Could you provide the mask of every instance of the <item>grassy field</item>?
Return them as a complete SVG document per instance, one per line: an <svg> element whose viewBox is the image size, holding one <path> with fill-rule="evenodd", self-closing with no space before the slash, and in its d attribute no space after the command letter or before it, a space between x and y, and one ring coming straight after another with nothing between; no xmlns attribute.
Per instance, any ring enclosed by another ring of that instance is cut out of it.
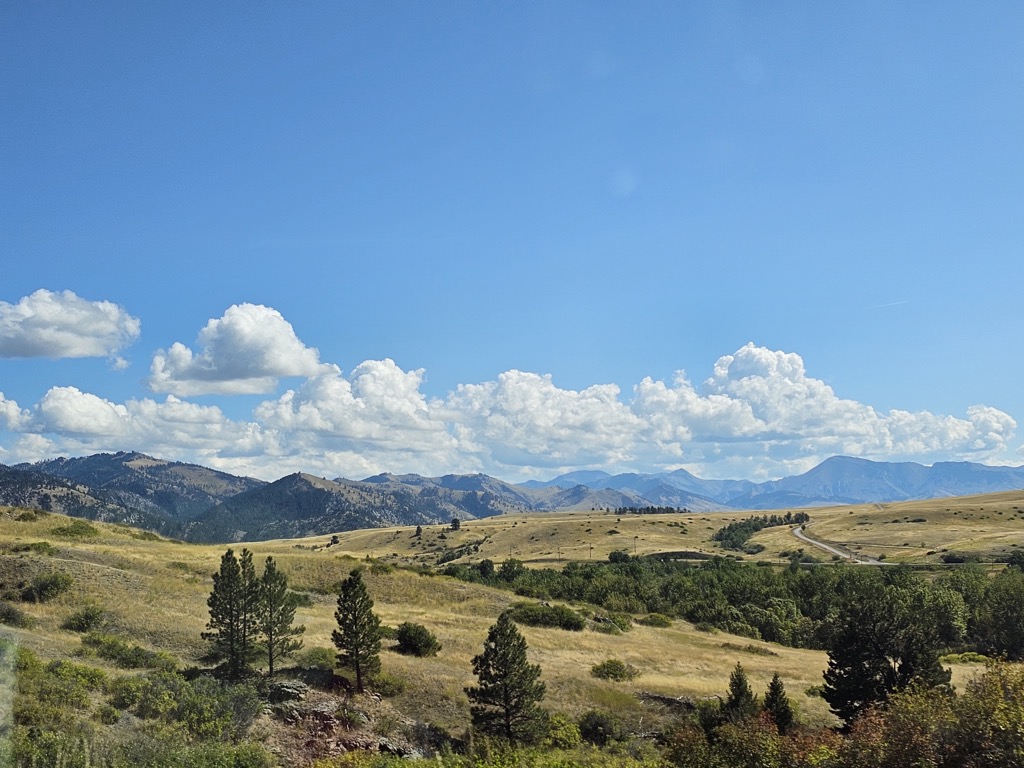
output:
<svg viewBox="0 0 1024 768"><path fill-rule="evenodd" d="M73 589L51 603L21 605L37 621L31 629L4 629L46 659L70 656L80 649L80 634L60 629L61 621L86 603L97 603L107 611L112 628L137 643L178 656L184 664L197 664L206 647L200 636L209 618L206 603L224 546L204 546L165 541L119 526L92 524L98 536L72 539L54 532L68 524L68 519L54 514L19 522L19 510L0 511L0 546L6 553L1 559L6 584L55 568L74 577ZM636 695L642 691L677 697L714 696L725 692L730 671L740 660L757 691L763 691L774 671L783 675L792 697L810 721L821 722L830 718L823 700L804 695L806 688L819 684L826 660L824 653L776 646L722 633L702 632L679 620L669 628L636 627L616 637L591 631L572 633L556 629L523 628L533 662L541 665L548 690L547 707L574 716L592 707L614 709L637 725L659 715L642 705ZM426 625L444 645L438 657L426 659L383 653L383 670L406 681L405 690L391 701L401 713L459 731L467 724L470 710L462 688L474 682L471 661L499 613L517 598L509 592L377 564L366 569L365 580L384 624L394 626L406 620ZM293 587L309 593L314 606L298 610L297 620L306 626L305 648L330 648L337 584L372 551L379 555L378 541L408 541L413 530L403 528L395 539L393 530L339 534L344 543L325 548L330 537L300 541L277 541L248 544L258 565L272 554ZM636 666L642 674L630 683L598 681L588 673L594 664L613 657ZM489 522L494 531L545 530L552 521L534 519ZM20 546L45 541L58 548L55 554L11 553ZM457 541L481 536L473 522L454 535ZM684 538L661 520L648 530ZM615 524L615 517L594 516L591 526ZM534 563L544 561L547 547L535 555L518 551ZM623 531L638 530L638 520L622 519ZM583 515L569 517L575 528L588 517ZM366 551L356 546L359 541L369 542Z"/></svg>
<svg viewBox="0 0 1024 768"><path fill-rule="evenodd" d="M463 688L473 682L471 658L480 651L489 626L516 597L507 592L389 565L435 565L439 559L464 562L515 557L534 567L556 567L569 561L605 560L614 549L640 555L661 552L725 554L710 537L727 523L762 513L682 514L639 516L594 511L562 514L508 515L464 523L457 532L446 526L425 527L419 537L413 528L364 530L311 538L246 544L259 566L272 554L293 588L309 593L313 606L299 609L298 621L306 626L305 647L333 649L330 637L338 583L357 565L368 565L364 579L386 626L412 620L429 628L444 646L437 657L428 660L383 653L383 670L405 682L405 689L391 701L402 715L434 722L457 733L465 728L470 713ZM59 628L66 617L88 602L104 607L112 629L143 646L175 655L185 664L197 664L207 646L200 636L208 619L206 601L225 545L207 546L168 541L122 526L92 524L95 535L74 534L70 518L0 508L0 577L9 589L44 571L61 570L74 577L73 589L53 602L20 606L36 621L32 629L3 629L49 660L69 656L81 649L80 635ZM763 692L772 674L778 671L805 719L813 723L832 722L824 701L805 692L821 682L825 653L778 646L720 633L707 633L678 620L669 628L636 627L621 635L523 627L533 662L542 665L549 709L575 716L592 707L615 710L638 728L663 714L640 703L639 692L696 698L723 694L736 661L742 662L756 692ZM811 510L810 535L848 551L893 562L940 563L943 555L974 556L987 561L1006 556L1024 543L1024 491L979 497ZM787 526L761 530L750 540L766 549L744 559L781 561L800 547L826 561L831 557L797 541ZM597 680L588 673L592 666L611 657L636 666L642 673L634 682L613 683ZM975 671L970 665L954 667L954 682L961 683ZM55 550L17 551L37 542L48 542Z"/></svg>
<svg viewBox="0 0 1024 768"><path fill-rule="evenodd" d="M1004 561L1014 550L1024 546L1024 490L1005 493L910 502L846 506L808 510L812 520L808 535L851 552L891 562L943 564L943 556L958 555L975 557L983 562ZM777 528L762 530L751 540L767 548L759 557L772 558L805 545L795 540L789 530ZM822 558L829 559L824 553L817 552Z"/></svg>
<svg viewBox="0 0 1024 768"><path fill-rule="evenodd" d="M435 564L442 555L456 562L476 562L487 557L497 563L512 556L534 567L557 566L569 561L605 560L612 550L641 555L665 552L700 552L708 555L727 554L710 539L715 532L731 522L767 514L759 512L647 515L617 514L613 512L595 511L539 514L512 514L465 522L457 532L446 526L425 526L422 537L416 537L412 528L375 529L341 533L331 550L360 558L368 556L399 565ZM807 510L813 520L807 535L851 552L894 562L942 564L942 555L960 554L986 561L1004 560L1014 549L1024 546L1024 490L997 494L908 502L826 507ZM750 541L765 547L764 552L744 559L785 561L789 554L801 548L823 560L832 559L827 553L812 549L795 538L788 526L760 530ZM289 542L317 548L328 545L331 536L321 536Z"/></svg>

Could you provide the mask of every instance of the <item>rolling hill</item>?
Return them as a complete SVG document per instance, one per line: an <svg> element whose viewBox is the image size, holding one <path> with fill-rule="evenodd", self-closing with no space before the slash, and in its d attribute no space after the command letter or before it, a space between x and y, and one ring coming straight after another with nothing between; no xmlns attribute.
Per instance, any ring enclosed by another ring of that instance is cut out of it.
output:
<svg viewBox="0 0 1024 768"><path fill-rule="evenodd" d="M0 466L0 501L9 504L134 525L179 538L207 542L247 541L322 534L361 528L446 523L455 518L469 520L509 513L666 507L697 513L722 511L790 509L843 504L884 503L1024 489L1024 467L996 467L964 462L944 462L928 467L914 463L875 462L851 457L832 457L804 474L760 483L743 480L703 480L682 469L661 473L628 473L613 475L600 471L577 471L544 481L513 484L482 474L440 476L380 474L360 480L329 479L298 473L270 483L229 474L193 464L166 461L137 453L114 453L75 458L61 458L10 468Z"/></svg>

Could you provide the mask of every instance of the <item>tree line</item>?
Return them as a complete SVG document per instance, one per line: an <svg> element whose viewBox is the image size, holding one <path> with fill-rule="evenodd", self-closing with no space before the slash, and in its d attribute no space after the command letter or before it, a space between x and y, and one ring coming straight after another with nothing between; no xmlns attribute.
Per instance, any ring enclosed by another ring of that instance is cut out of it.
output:
<svg viewBox="0 0 1024 768"><path fill-rule="evenodd" d="M804 512L793 513L787 511L784 515L775 514L752 517L731 523L716 531L711 537L713 541L717 541L725 549L745 552L752 554L763 551L764 547L760 545L747 545L748 540L756 533L765 528L807 523L810 519L809 515Z"/></svg>

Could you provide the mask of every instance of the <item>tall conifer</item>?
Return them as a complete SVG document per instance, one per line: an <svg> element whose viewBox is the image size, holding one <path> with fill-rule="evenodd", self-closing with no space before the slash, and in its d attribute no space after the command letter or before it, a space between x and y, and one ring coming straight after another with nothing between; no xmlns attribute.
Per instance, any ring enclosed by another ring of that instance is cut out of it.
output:
<svg viewBox="0 0 1024 768"><path fill-rule="evenodd" d="M538 705L545 692L545 684L539 680L541 672L540 666L528 664L526 642L508 613L502 613L489 631L482 654L473 658L472 663L479 682L478 686L466 688L466 692L471 702L471 713L473 726L485 733L501 736L513 742L531 741L537 736L545 720L545 713Z"/></svg>
<svg viewBox="0 0 1024 768"><path fill-rule="evenodd" d="M230 679L239 679L248 671L256 653L255 643L260 595L259 583L256 579L250 551L243 549L240 561L232 550L228 549L222 557L219 572L213 575L213 589L208 600L210 617L206 632L202 633L202 637L212 642L211 657L220 662L222 671Z"/></svg>
<svg viewBox="0 0 1024 768"><path fill-rule="evenodd" d="M272 677L275 670L275 662L290 655L302 647L302 641L298 638L305 630L304 626L294 626L295 612L297 605L296 595L288 591L286 575L278 570L272 557L267 557L261 580L262 604L258 626L262 639L262 647L268 663L268 676Z"/></svg>
<svg viewBox="0 0 1024 768"><path fill-rule="evenodd" d="M339 664L352 670L356 677L356 687L359 692L363 692L365 681L380 671L381 630L379 618L373 613L373 603L368 594L360 572L356 569L341 585L335 616L338 626L332 633L332 639L339 652L337 656Z"/></svg>

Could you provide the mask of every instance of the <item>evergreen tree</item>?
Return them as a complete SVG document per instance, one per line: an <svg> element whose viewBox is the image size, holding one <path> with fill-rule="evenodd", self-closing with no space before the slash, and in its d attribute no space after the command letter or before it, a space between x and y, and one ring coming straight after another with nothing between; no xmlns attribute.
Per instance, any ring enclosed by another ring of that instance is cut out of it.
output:
<svg viewBox="0 0 1024 768"><path fill-rule="evenodd" d="M272 557L268 557L261 580L262 606L258 628L262 637L262 645L268 664L268 676L272 677L275 669L275 662L290 655L302 647L302 641L298 638L305 630L304 626L293 626L297 601L296 595L288 591L286 575L278 570Z"/></svg>
<svg viewBox="0 0 1024 768"><path fill-rule="evenodd" d="M252 552L247 549L243 548L239 560L240 586L241 590L240 615L241 640L245 655L247 668L258 657L259 653L258 643L260 630L259 626L263 605L263 597L261 583L256 574Z"/></svg>
<svg viewBox="0 0 1024 768"><path fill-rule="evenodd" d="M254 642L256 638L260 589L253 570L251 553L243 549L241 561L237 558L232 550L228 549L222 557L219 572L213 575L213 589L208 600L210 620L202 637L212 643L210 657L221 663L220 668L229 679L239 679L248 671L256 653Z"/></svg>
<svg viewBox="0 0 1024 768"><path fill-rule="evenodd" d="M895 568L885 573L884 580L868 575L853 578L837 611L826 625L826 648L829 654L828 668L824 675L825 684L824 697L834 713L849 725L864 709L887 700L891 694L906 688L914 681L928 688L949 686L950 672L942 668L938 660L941 642L939 632L925 586L916 575Z"/></svg>
<svg viewBox="0 0 1024 768"><path fill-rule="evenodd" d="M783 683L779 675L775 673L767 689L764 699L764 709L768 712L778 729L780 734L785 735L793 726L795 717L794 712L786 694Z"/></svg>
<svg viewBox="0 0 1024 768"><path fill-rule="evenodd" d="M541 672L540 666L527 663L527 643L508 614L503 612L489 631L482 653L471 660L480 685L467 688L466 692L470 700L473 726L483 732L503 737L512 742L528 742L539 736L546 719L546 713L538 705L545 692L545 685L539 679Z"/></svg>
<svg viewBox="0 0 1024 768"><path fill-rule="evenodd" d="M758 709L756 697L753 693L745 672L738 661L730 676L728 696L723 704L723 714L729 719L735 721L745 719L754 715Z"/></svg>
<svg viewBox="0 0 1024 768"><path fill-rule="evenodd" d="M332 639L339 652L337 656L339 664L352 670L356 676L356 687L359 692L364 691L364 682L380 670L381 627L380 620L373 612L373 603L368 594L360 571L356 570L342 583L335 614L338 628L332 632Z"/></svg>

